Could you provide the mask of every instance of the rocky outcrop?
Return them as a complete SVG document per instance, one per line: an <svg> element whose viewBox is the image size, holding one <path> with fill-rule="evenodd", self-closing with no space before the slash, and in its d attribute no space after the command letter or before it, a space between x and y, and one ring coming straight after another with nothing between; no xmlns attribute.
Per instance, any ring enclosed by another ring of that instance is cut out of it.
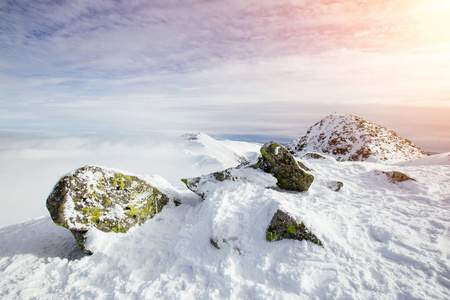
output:
<svg viewBox="0 0 450 300"><path fill-rule="evenodd" d="M301 241L304 240L310 241L314 243L323 247L323 243L312 233L308 229L302 222L300 224L293 218L287 213L281 210L277 210L272 219L266 231L266 240L270 242L277 241L284 239L293 239Z"/></svg>
<svg viewBox="0 0 450 300"><path fill-rule="evenodd" d="M281 145L275 142L269 142L262 146L261 151L262 157L260 160L259 167L266 172L273 174L277 180L277 184L280 188L285 190L300 191L300 192L308 190L314 179L313 175L307 173L302 170L293 156Z"/></svg>
<svg viewBox="0 0 450 300"><path fill-rule="evenodd" d="M302 170L293 156L282 146L274 142L268 142L260 150L262 155L257 162L243 164L235 168L230 168L223 171L213 173L194 178L182 179L188 188L205 200L205 195L213 191L217 183L228 181L243 181L250 182L267 187L273 187L276 185L281 189L300 192L308 190L314 179L314 177ZM276 183L266 177L275 177ZM262 169L264 172L256 172L254 172Z"/></svg>
<svg viewBox="0 0 450 300"><path fill-rule="evenodd" d="M47 208L54 222L58 225L68 228L77 240L83 253L91 254L92 253L85 245L85 233L92 228L96 228L104 232L127 232L131 227L139 225L151 218L160 211L169 201L167 196L141 178L127 175L111 170L95 166L85 166L62 177L53 189L47 200Z"/></svg>
<svg viewBox="0 0 450 300"><path fill-rule="evenodd" d="M289 143L286 148L292 153L299 156L307 152L319 152L333 157L339 161L375 161L398 160L406 160L419 158L428 156L428 154L410 141L399 136L394 132L383 127L353 115L346 115L334 114L326 117L309 128L305 135Z"/></svg>
<svg viewBox="0 0 450 300"><path fill-rule="evenodd" d="M397 171L388 171L390 172L382 171L377 171L378 174L384 174L390 182L396 184L396 183L410 180L412 181L416 181L416 180L401 172Z"/></svg>

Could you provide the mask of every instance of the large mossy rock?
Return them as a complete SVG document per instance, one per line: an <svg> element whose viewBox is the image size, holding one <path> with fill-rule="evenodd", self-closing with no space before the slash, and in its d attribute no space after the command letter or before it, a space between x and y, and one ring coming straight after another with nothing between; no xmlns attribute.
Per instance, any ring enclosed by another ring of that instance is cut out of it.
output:
<svg viewBox="0 0 450 300"><path fill-rule="evenodd" d="M300 224L293 218L287 213L281 210L277 210L272 219L266 231L266 240L270 242L277 241L284 239L293 239L301 241L304 240L310 241L314 243L323 247L322 242L312 233L308 229L302 222Z"/></svg>
<svg viewBox="0 0 450 300"><path fill-rule="evenodd" d="M260 150L262 157L258 166L266 172L271 173L277 178L277 185L282 189L302 192L309 189L314 179L313 175L304 172L299 166L292 154L279 144L275 142L267 142Z"/></svg>
<svg viewBox="0 0 450 300"><path fill-rule="evenodd" d="M95 228L104 232L127 232L131 227L139 225L151 218L160 211L168 202L168 197L145 181L135 176L130 176L111 170L95 166L85 166L62 177L53 189L47 200L47 207L54 222L58 225L68 228L77 240L83 253L92 254L90 250L85 247L85 234L90 228Z"/></svg>

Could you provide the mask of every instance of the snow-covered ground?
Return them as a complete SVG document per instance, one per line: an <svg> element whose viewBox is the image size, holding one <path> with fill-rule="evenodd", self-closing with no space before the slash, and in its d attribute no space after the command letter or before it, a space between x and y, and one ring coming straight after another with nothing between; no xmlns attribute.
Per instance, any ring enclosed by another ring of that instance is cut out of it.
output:
<svg viewBox="0 0 450 300"><path fill-rule="evenodd" d="M98 165L126 171L136 174L156 174L163 177L176 187L185 186L179 179L222 170L239 164L242 159L251 157L258 153L261 145L252 143L223 140L216 140L207 135L202 133L183 135L104 135L96 134L74 135L65 135L7 132L0 131L0 201L1 205L0 216L0 227L24 221L48 214L44 202L55 184L61 176L75 169L88 165Z"/></svg>
<svg viewBox="0 0 450 300"><path fill-rule="evenodd" d="M184 202L179 206L167 206L155 218L125 234L109 234L91 231L90 241L97 251L91 256L82 256L70 231L54 225L48 216L0 228L0 299L331 299L450 299L450 165L448 153L403 163L385 164L362 162L338 162L333 158L302 161L314 171L315 180L307 193L288 192L265 187L271 179L259 170L247 170L250 180L217 182L204 201L173 179L191 177L229 166L234 155L224 150L212 139L200 135L200 139L180 139L177 143L165 142L166 147L157 158L148 157L141 167L101 164L141 174L156 174L152 170L163 170L158 176L146 176L147 180L167 193L175 195ZM324 248L305 241L284 240L270 243L265 240L265 230L278 207L285 210L308 227L324 243ZM220 141L223 147L237 154L250 156L260 145ZM392 184L377 170L403 172L418 181ZM328 189L328 182L338 180L345 185L338 193ZM222 151L220 155L203 152L206 147L201 143ZM101 149L110 151L106 156L113 157L119 150L105 146ZM210 244L210 238L218 240L221 249L217 249ZM222 156L227 157L227 163L208 162L226 160ZM45 207L45 196L38 201Z"/></svg>

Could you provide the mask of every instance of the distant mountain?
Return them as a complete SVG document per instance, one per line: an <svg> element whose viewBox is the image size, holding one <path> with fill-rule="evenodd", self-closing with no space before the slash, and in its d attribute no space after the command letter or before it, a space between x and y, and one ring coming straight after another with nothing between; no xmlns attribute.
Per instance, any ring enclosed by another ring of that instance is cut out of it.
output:
<svg viewBox="0 0 450 300"><path fill-rule="evenodd" d="M398 160L409 160L428 156L428 154L410 141L399 136L394 132L382 126L375 124L364 119L353 115L332 114L324 118L309 128L306 135L292 141L285 147L294 154L299 155L309 152L318 152L335 157L339 161L375 161Z"/></svg>

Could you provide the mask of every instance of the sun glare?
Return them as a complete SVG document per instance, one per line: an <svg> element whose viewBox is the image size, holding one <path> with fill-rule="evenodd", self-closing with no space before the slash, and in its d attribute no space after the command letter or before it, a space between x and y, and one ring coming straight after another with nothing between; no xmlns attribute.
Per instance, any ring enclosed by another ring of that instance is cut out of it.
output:
<svg viewBox="0 0 450 300"><path fill-rule="evenodd" d="M424 11L435 14L444 14L446 15L450 14L450 1L448 0L427 0L422 2L423 7Z"/></svg>
<svg viewBox="0 0 450 300"><path fill-rule="evenodd" d="M450 43L450 0L422 0L424 1L417 2L415 7L418 18L417 26L419 24L422 32L418 34L424 39L431 43L446 44Z"/></svg>

